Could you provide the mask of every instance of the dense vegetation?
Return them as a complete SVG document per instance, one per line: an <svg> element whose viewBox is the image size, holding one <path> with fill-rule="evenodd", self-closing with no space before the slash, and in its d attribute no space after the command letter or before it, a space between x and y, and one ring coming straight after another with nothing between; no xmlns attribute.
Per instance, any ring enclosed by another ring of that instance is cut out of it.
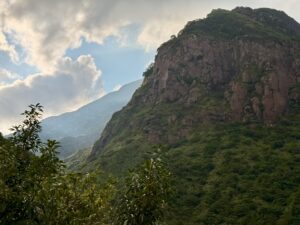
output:
<svg viewBox="0 0 300 225"><path fill-rule="evenodd" d="M290 118L273 127L264 127L260 125L248 125L236 124L212 127L207 130L196 133L179 146L168 150L166 154L172 168L171 170L176 177L177 196L173 203L175 213L182 222L188 220L190 224L299 224L300 218L300 134L299 116ZM179 223L175 218L170 224L188 224L184 222Z"/></svg>
<svg viewBox="0 0 300 225"><path fill-rule="evenodd" d="M281 224L298 225L300 220L300 107L295 105L288 116L281 118L276 125L266 126L260 123L236 123L208 125L200 127L184 140L181 140L175 144L162 147L164 161L167 162L174 179L172 184L175 191L169 210L170 216L165 220L166 224L182 225L191 224L254 224L258 225L275 224ZM120 138L110 144L118 151L105 154L98 160L105 170L122 177L122 169L133 167L145 158L155 147L142 136L126 134L133 140L127 139L120 143ZM93 163L88 165L93 168Z"/></svg>
<svg viewBox="0 0 300 225"><path fill-rule="evenodd" d="M163 215L164 210L167 206L166 198L167 200L171 193L171 188L169 184L170 176L170 172L166 170L160 158L155 157L154 159L147 160L138 170L129 175L126 179L125 192L116 203L115 208L115 224L150 225L158 224L157 223Z"/></svg>
<svg viewBox="0 0 300 225"><path fill-rule="evenodd" d="M63 162L58 159L57 154L58 142L49 139L45 144L41 141L39 134L41 130L40 119L43 109L38 103L37 105L30 105L29 110L25 111L23 124L12 128L13 133L12 137L7 139L0 134L0 224L49 225L70 224L74 225L85 224L126 224L130 225L145 224L154 224L162 218L170 190L168 180L170 175L159 158L155 157L147 161L128 176L125 186L122 181L117 182L107 178L103 179L101 174L96 169L91 173L72 173L66 171Z"/></svg>

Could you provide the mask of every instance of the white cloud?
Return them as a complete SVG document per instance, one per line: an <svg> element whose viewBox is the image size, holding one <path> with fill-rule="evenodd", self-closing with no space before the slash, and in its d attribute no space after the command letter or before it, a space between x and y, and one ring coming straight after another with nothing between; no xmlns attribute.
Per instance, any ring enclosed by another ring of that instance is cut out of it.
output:
<svg viewBox="0 0 300 225"><path fill-rule="evenodd" d="M96 67L93 58L88 55L82 55L76 61L66 57L59 61L56 71L52 74L36 74L28 76L25 80L18 80L11 84L0 86L0 104L1 108L0 113L1 120L0 125L0 130L6 132L8 128L15 123L19 123L21 118L19 114L24 111L29 104L41 103L45 108L45 116L56 115L64 112L73 110L103 95L104 93L101 80L101 72Z"/></svg>
<svg viewBox="0 0 300 225"><path fill-rule="evenodd" d="M49 72L55 70L57 63L64 55L68 48L75 48L80 46L82 38L98 43L102 43L105 38L110 35L120 36L120 29L128 24L134 23L141 25L141 30L138 36L138 43L148 49L154 49L169 38L172 34L176 34L184 25L189 20L203 17L214 8L225 8L229 9L239 5L248 5L254 7L271 7L285 10L300 21L299 13L300 7L299 0L287 0L283 2L276 0L249 0L245 1L239 0L225 0L221 1L213 0L188 0L184 1L178 0L126 0L45 0L5 0L2 3L3 13L5 20L4 26L6 32L13 36L15 40L23 46L28 53L27 62L38 67L42 72Z"/></svg>
<svg viewBox="0 0 300 225"><path fill-rule="evenodd" d="M80 46L82 37L86 38L89 41L94 41L101 43L108 35L118 35L118 28L126 24L120 19L112 24L109 20L102 19L98 14L104 16L105 13L108 13L105 8L98 8L99 10L95 12L94 5L99 1L64 0L65 1L57 0L25 0L13 0L8 3L4 13L5 17L4 29L8 33L27 51L27 57L26 62L37 67L43 72L53 72L55 69L59 60L64 56L65 52L68 48L75 48Z"/></svg>
<svg viewBox="0 0 300 225"><path fill-rule="evenodd" d="M1 69L0 67L0 89L2 85L6 85L15 81L16 80L22 78L17 74L13 73L5 69Z"/></svg>

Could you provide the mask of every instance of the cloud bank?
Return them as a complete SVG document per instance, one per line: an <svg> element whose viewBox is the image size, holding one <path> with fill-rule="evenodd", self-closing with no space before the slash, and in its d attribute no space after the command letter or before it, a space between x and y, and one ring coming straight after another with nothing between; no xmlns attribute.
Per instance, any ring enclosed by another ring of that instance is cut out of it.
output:
<svg viewBox="0 0 300 225"><path fill-rule="evenodd" d="M239 5L248 5L254 7L259 7L263 6L277 8L287 11L300 19L298 13L300 9L300 5L299 0L287 0L283 2L276 0L254 0L250 1L234 0L188 0L184 1L178 0L112 0L31 0L2 0L2 20L3 30L12 35L15 40L26 50L27 56L26 61L30 64L36 66L43 72L49 72L54 70L57 63L64 55L68 48L75 48L80 46L82 37L91 42L102 43L105 38L111 35L117 36L122 39L120 31L124 26L134 23L140 25L141 29L137 37L138 43L146 49L154 49L164 41L168 40L171 34L175 34L182 28L187 21L203 17L214 8L226 8L230 9ZM11 50L5 43L0 37L0 47L3 42L3 50L10 52L12 58L16 58L13 48Z"/></svg>
<svg viewBox="0 0 300 225"><path fill-rule="evenodd" d="M101 71L97 70L93 58L88 55L82 55L76 61L66 57L58 62L57 68L53 74L36 74L28 76L25 80L18 80L11 84L0 86L0 103L1 107L0 114L1 120L5 121L0 123L0 130L5 132L13 124L19 123L22 118L19 114L23 112L28 105L34 103L41 103L45 108L45 116L59 114L66 111L70 111L76 109L84 103L94 100L104 94L101 79ZM0 71L0 77L2 76Z"/></svg>

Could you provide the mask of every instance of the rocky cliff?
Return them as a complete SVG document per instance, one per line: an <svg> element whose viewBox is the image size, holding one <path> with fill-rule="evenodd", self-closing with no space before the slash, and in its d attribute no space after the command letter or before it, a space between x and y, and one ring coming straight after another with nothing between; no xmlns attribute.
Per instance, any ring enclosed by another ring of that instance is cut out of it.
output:
<svg viewBox="0 0 300 225"><path fill-rule="evenodd" d="M268 125L272 125L283 115L289 112L289 105L293 102L299 102L300 60L300 25L294 20L282 12L268 9L253 10L249 8L237 8L232 11L215 10L204 19L189 22L183 30L179 32L178 36L163 44L158 50L154 64L149 67L145 74L143 85L135 94L131 101L122 111L115 115L104 131L102 137L95 145L91 158L97 154L104 151L109 141L127 130L134 130L145 136L152 143L173 143L185 137L196 128L204 124L236 121L249 122L262 122ZM127 120L121 120L124 116Z"/></svg>

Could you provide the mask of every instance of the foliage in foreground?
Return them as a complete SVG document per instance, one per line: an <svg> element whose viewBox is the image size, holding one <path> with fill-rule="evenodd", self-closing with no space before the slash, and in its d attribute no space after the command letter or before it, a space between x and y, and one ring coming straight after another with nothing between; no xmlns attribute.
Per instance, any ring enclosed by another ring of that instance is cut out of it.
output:
<svg viewBox="0 0 300 225"><path fill-rule="evenodd" d="M38 105L30 105L29 109L24 112L25 119L22 125L12 127L13 135L10 139L0 138L0 224L105 224L109 209L110 211L109 201L112 197L113 189L112 185L108 182L101 186L97 182L98 175L96 172L91 174L69 174L65 172L63 163L58 159L56 150L58 146L57 142L53 140L48 140L47 143L42 143L39 137L39 133L41 129L39 120L43 111L42 106Z"/></svg>
<svg viewBox="0 0 300 225"><path fill-rule="evenodd" d="M150 159L134 173L128 176L125 193L121 187L117 196L121 196L119 200L114 198L115 188L111 179L101 179L101 174L97 171L85 174L77 173L67 173L63 162L58 159L57 154L58 142L49 139L45 144L39 139L39 132L41 131L40 120L43 110L41 105L30 105L28 110L23 113L25 117L23 124L12 128L13 136L7 139L0 135L0 224L48 225L69 224L75 225L84 224L113 224L112 214L116 219L114 223L118 225L125 224L131 225L140 224L155 224L163 215L163 211L169 188L168 181L169 173L158 159ZM115 206L117 215L112 212L112 202L121 203Z"/></svg>
<svg viewBox="0 0 300 225"><path fill-rule="evenodd" d="M170 173L164 166L160 158L155 158L146 161L142 166L134 171L127 177L126 182L125 192L117 203L115 217L115 224L148 225L155 225L163 216L163 212L167 205L166 201L170 195L171 189L169 184L170 178Z"/></svg>

